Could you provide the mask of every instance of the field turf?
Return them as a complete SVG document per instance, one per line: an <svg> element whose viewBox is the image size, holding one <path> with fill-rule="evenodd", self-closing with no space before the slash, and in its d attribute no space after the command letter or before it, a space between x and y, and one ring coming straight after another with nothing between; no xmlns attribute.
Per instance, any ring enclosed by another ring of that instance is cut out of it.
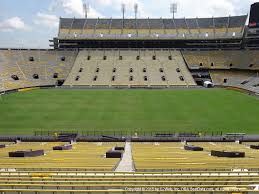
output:
<svg viewBox="0 0 259 194"><path fill-rule="evenodd" d="M258 98L246 95L238 92L220 89L204 90L73 90L51 89L16 93L3 96L0 102L0 135L32 135L35 130L41 130L45 131L52 130L72 130L88 132L100 132L114 133L113 131L128 133L148 133L152 131L171 132L175 131L180 132L210 132L214 131L233 132L243 132L249 134L259 134L259 102Z"/></svg>

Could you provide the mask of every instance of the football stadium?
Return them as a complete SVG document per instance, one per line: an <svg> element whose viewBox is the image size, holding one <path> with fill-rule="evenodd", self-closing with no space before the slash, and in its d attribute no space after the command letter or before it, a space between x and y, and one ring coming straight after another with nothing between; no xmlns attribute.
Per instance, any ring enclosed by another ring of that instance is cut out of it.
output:
<svg viewBox="0 0 259 194"><path fill-rule="evenodd" d="M212 194L216 193L239 194L259 193L259 3L253 3L249 15L203 18L137 18L138 5L135 5L135 18L124 18L125 4L122 5L123 18L88 18L85 4L85 18L59 18L58 34L50 41L51 49L0 48L0 194L60 194L93 193L173 193ZM171 4L172 13L176 12L176 4Z"/></svg>

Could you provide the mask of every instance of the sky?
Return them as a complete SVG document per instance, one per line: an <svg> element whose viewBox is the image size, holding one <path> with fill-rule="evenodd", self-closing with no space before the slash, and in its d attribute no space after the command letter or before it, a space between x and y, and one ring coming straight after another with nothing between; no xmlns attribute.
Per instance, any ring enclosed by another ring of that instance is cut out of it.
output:
<svg viewBox="0 0 259 194"><path fill-rule="evenodd" d="M126 17L132 18L134 15L134 4L138 3L138 18L158 18L162 17L165 18L172 17L170 11L170 4L176 2L178 6L177 18L192 17L218 17L223 16L248 14L252 3L257 2L254 0L158 0L77 0L0 0L0 48L49 48L49 40L58 35L59 17L73 17L80 18L84 17L83 3L87 3L89 6L89 17L94 18L98 17L103 18L117 18L121 17L121 5L123 2L126 6Z"/></svg>

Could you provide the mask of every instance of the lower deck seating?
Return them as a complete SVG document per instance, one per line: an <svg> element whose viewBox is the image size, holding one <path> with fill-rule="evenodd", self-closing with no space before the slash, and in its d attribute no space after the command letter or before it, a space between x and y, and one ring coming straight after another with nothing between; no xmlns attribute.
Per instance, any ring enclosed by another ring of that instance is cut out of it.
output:
<svg viewBox="0 0 259 194"><path fill-rule="evenodd" d="M244 83L243 81L243 84L241 83L242 86L240 87L243 87L245 89L256 92L257 93L259 93L259 77L253 77L251 78L250 78L248 82Z"/></svg>
<svg viewBox="0 0 259 194"><path fill-rule="evenodd" d="M194 146L204 147L204 151L200 152L185 151L183 148L184 144L180 143L133 143L133 154L135 165L137 171L153 171L151 170L164 171L174 169L180 169L184 170L191 169L193 170L198 169L215 169L219 170L232 169L238 169L257 168L257 164L259 161L259 153L253 150L248 149L246 145L241 145L234 143L193 143ZM246 157L240 159L234 158L216 158L209 155L211 150L226 151L240 151L246 153ZM151 152L147 150L153 150Z"/></svg>
<svg viewBox="0 0 259 194"><path fill-rule="evenodd" d="M249 71L243 71L223 70L210 70L210 74L213 81L215 85L219 85L236 87L241 88L258 93L259 93L259 77L257 72Z"/></svg>
<svg viewBox="0 0 259 194"><path fill-rule="evenodd" d="M137 172L116 172L112 171L119 159L106 159L101 156L108 150L116 145L120 147L124 143L80 143L74 144L72 150L64 151L53 151L51 147L64 144L52 142L22 143L17 144L5 143L7 147L0 150L0 194L19 193L23 194L36 193L114 193L146 193L153 192L160 193L166 190L171 193L177 193L193 191L192 193L201 193L234 192L258 192L258 188L254 185L259 185L259 173L258 169L259 155L257 151L249 148L252 143L236 144L238 143L192 143L196 146L204 147L204 152L197 152L187 151L183 149L184 144L180 143L132 143L133 148L132 152ZM38 149L44 148L46 151L46 156L28 159L24 158L10 159L7 156L8 151L20 149L32 149ZM212 149L234 151L243 151L247 153L245 158L228 159L211 157L208 152Z"/></svg>
<svg viewBox="0 0 259 194"><path fill-rule="evenodd" d="M259 155L258 151L248 148L252 144L246 143L242 144L232 143L193 143L192 145L204 148L204 151L198 152L193 152L184 150L184 144L179 142L180 143L132 143L132 154L137 172L150 171L195 170L222 170L245 169L258 169ZM73 149L60 152L52 149L55 146L65 145L61 142L39 142L35 143L23 142L18 144L4 143L7 147L0 150L0 166L4 169L23 168L40 169L68 169L72 170L81 169L95 170L96 171L101 170L112 171L117 163L119 159L107 159L104 157L106 152L115 146L121 146L125 143L85 143L81 142L73 145ZM7 153L15 151L30 150L44 150L47 155L34 158L9 158ZM246 153L246 157L229 159L223 158L214 158L209 155L211 150L224 151L237 151ZM153 150L151 152L147 150Z"/></svg>
<svg viewBox="0 0 259 194"><path fill-rule="evenodd" d="M86 50L79 53L74 66L67 79L64 85L71 86L141 86L145 87L152 86L162 86L166 87L175 86L194 86L196 85L179 51L161 50L163 51L149 50L123 50L119 51L113 50L105 51L107 50Z"/></svg>
<svg viewBox="0 0 259 194"><path fill-rule="evenodd" d="M76 51L64 51L44 50L40 51L36 50L0 50L0 79L1 85L0 87L1 91L8 90L30 87L46 85L55 85L58 80L62 80L66 79L74 63L75 58L77 53Z"/></svg>
<svg viewBox="0 0 259 194"><path fill-rule="evenodd" d="M1 168L63 168L78 169L82 168L92 170L102 170L111 171L114 167L118 161L118 159L106 159L104 156L107 151L116 145L116 143L80 143L73 145L73 149L60 152L61 151L53 151L52 147L62 145L65 143L46 143L30 143L10 144L4 149L0 149L0 164ZM44 149L46 155L34 158L8 158L8 152L27 150L29 149L38 150Z"/></svg>
<svg viewBox="0 0 259 194"><path fill-rule="evenodd" d="M156 193L165 192L176 193L187 192L191 190L195 190L191 193L200 193L203 189L202 193L216 193L220 188L220 192L234 191L253 192L251 191L257 192L255 185L259 183L258 172L252 173L232 173L230 172L220 173L208 171L206 172L177 172L164 174L158 173L113 173L109 172L105 173L100 173L96 172L86 173L82 171L76 172L32 172L24 171L20 172L7 173L5 172L0 173L0 192L9 193L55 193L108 193L154 193L156 190ZM182 192L178 192L180 188Z"/></svg>
<svg viewBox="0 0 259 194"><path fill-rule="evenodd" d="M236 51L222 50L219 50L215 51L182 51L182 53L185 59L187 64L190 69L198 69L202 68L215 69L232 69L230 68L240 69L259 70L259 51L253 50L240 50Z"/></svg>

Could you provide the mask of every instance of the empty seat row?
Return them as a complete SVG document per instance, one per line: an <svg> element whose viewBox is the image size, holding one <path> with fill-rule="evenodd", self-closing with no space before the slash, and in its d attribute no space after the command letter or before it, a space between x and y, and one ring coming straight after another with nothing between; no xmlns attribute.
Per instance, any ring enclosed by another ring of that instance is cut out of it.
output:
<svg viewBox="0 0 259 194"><path fill-rule="evenodd" d="M129 81L133 81L134 80L134 76L129 76ZM147 76L143 76L143 80L146 81L148 81L148 77ZM80 80L80 76L76 76L75 81L79 81ZM93 81L97 81L98 77L99 76L94 76L93 79ZM111 81L115 81L116 80L116 76L112 76ZM162 81L166 81L166 77L164 76L162 76L161 79ZM182 76L181 76L178 78L182 81L184 81L184 77Z"/></svg>
<svg viewBox="0 0 259 194"><path fill-rule="evenodd" d="M15 81L17 81L21 79L16 75L11 75L11 78ZM35 74L32 75L32 78L34 79L38 79L41 77L39 75L35 73ZM54 73L52 77L52 78L56 79L59 78L58 73Z"/></svg>
<svg viewBox="0 0 259 194"><path fill-rule="evenodd" d="M157 60L157 56L154 55L150 58L153 60ZM108 57L107 56L103 56L102 58L101 56L102 60L108 60ZM141 56L136 56L136 60L141 60ZM87 56L87 59L88 61L92 59L92 57L91 56ZM169 61L173 60L172 56L168 56L168 60L171 60ZM123 60L123 56L119 56L118 60Z"/></svg>
<svg viewBox="0 0 259 194"><path fill-rule="evenodd" d="M159 72L162 73L164 73L164 68L159 68ZM95 71L97 73L101 72L100 71L100 69L98 66ZM84 68L81 67L78 72L81 73L83 72ZM143 68L142 71L144 73L148 72L147 71L147 68ZM131 67L129 70L130 73L133 73L134 71L133 67L132 69ZM118 68L113 68L112 71L114 73L116 73L117 69ZM180 73L182 71L178 68L177 67L176 72ZM58 75L56 73L53 75Z"/></svg>

